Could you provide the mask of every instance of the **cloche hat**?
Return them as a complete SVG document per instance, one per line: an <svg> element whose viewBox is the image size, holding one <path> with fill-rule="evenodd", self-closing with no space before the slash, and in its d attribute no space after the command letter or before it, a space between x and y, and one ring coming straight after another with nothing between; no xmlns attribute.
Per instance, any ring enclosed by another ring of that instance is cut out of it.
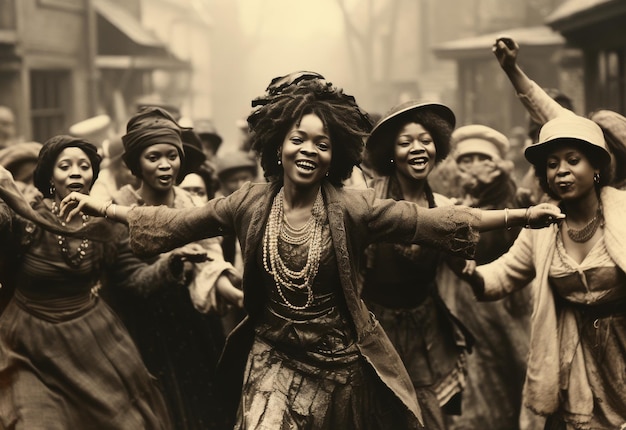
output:
<svg viewBox="0 0 626 430"><path fill-rule="evenodd" d="M547 156L548 151L553 147L552 143L563 141L569 141L573 140L582 143L585 149L596 156L603 166L609 164L611 157L608 151L602 130L595 122L586 118L576 115L563 115L546 122L540 130L538 142L526 148L525 152L525 156L528 161L534 165L544 163Z"/></svg>

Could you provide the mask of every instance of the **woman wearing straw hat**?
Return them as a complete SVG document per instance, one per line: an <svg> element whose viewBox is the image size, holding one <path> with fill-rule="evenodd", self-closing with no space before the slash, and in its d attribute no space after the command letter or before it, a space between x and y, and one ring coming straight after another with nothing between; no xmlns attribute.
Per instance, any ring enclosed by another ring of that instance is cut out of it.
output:
<svg viewBox="0 0 626 430"><path fill-rule="evenodd" d="M422 408L426 429L445 429L444 413L460 414L461 394L465 381L465 350L471 347L472 337L448 310L438 292L438 275L449 256L430 247L423 246L380 243L371 246L366 250L363 274L363 296L368 306L376 315L401 357L408 370ZM395 106L377 123L366 143L367 159L379 177L372 184L378 198L410 201L425 209L452 204L445 196L431 192L427 177L435 166L448 155L450 148L450 137L455 125L455 116L449 108L441 104L410 101ZM448 276L449 281L454 282L456 278Z"/></svg>
<svg viewBox="0 0 626 430"><path fill-rule="evenodd" d="M540 231L523 230L510 250L496 261L478 267L469 280L477 297L483 300L497 300L533 282L533 307L528 365L523 395L525 404L536 413L548 417L545 429L622 429L626 421L626 385L624 379L626 340L626 230L623 218L626 211L626 192L607 186L611 181L610 157L602 131L596 123L580 116L568 115L549 120L540 130L539 142L525 149L525 155L535 168L536 174L545 192L558 201L567 218L561 223Z"/></svg>

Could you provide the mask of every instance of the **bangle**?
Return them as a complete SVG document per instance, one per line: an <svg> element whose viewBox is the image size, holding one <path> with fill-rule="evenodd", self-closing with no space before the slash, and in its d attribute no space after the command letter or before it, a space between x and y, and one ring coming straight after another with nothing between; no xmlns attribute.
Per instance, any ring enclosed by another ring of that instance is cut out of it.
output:
<svg viewBox="0 0 626 430"><path fill-rule="evenodd" d="M504 221L506 230L511 230L511 225L510 227L508 223L509 217L509 208L504 208Z"/></svg>
<svg viewBox="0 0 626 430"><path fill-rule="evenodd" d="M525 214L525 228L530 228L530 215L532 207L533 206L530 206L526 209Z"/></svg>
<svg viewBox="0 0 626 430"><path fill-rule="evenodd" d="M112 204L111 206L113 211L112 216L111 215L110 219L115 220L116 220L116 210L117 206L116 204Z"/></svg>
<svg viewBox="0 0 626 430"><path fill-rule="evenodd" d="M110 201L105 202L101 210L101 212L103 215L106 220L107 218L107 211L109 207L113 204L112 200L108 200Z"/></svg>

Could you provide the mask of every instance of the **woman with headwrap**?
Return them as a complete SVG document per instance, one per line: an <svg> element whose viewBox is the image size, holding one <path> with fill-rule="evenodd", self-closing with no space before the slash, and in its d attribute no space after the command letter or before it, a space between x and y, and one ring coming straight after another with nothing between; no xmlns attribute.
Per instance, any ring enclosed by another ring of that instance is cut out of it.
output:
<svg viewBox="0 0 626 430"><path fill-rule="evenodd" d="M215 288L228 289L241 298L242 293L232 285L241 279L232 265L224 261L220 243L216 238L190 244L182 248L205 252L211 261L196 264L186 275L185 288L160 290L151 295L139 296L128 290L112 288L106 294L112 305L122 317L137 344L148 369L158 378L175 428L182 430L224 429L224 414L220 412L218 398L220 394L215 387L215 370L218 358L224 343L224 335L219 312L222 304L215 301ZM123 159L131 171L140 181L137 190L129 185L123 187L114 195L113 202L117 204L145 206L164 206L188 210L197 206L196 200L187 192L175 185L195 163L186 157L190 153L183 140L183 129L167 111L157 107L147 107L138 112L128 121L126 134L122 138L124 146ZM144 262L151 264L155 259L149 258Z"/></svg>
<svg viewBox="0 0 626 430"><path fill-rule="evenodd" d="M130 252L125 229L107 221L94 222L85 214L70 222L59 217L59 202L71 192L87 194L99 172L100 157L95 146L83 140L69 136L57 136L48 140L40 151L34 175L34 184L43 196L34 202L32 208L23 200L10 173L0 166L0 226L9 228L11 240L1 243L14 256L12 276L4 282L15 288L15 293L0 319L0 428L48 428L169 429L170 425L164 402L152 376L148 373L137 349L120 320L96 294L99 283L115 282L128 288L145 291L154 288L156 279L162 280L161 285L176 285L183 276L184 260L204 257L200 254L174 253L151 267L143 263ZM85 236L71 237L64 234L63 230L84 226ZM48 229L43 229L20 215L36 221Z"/></svg>

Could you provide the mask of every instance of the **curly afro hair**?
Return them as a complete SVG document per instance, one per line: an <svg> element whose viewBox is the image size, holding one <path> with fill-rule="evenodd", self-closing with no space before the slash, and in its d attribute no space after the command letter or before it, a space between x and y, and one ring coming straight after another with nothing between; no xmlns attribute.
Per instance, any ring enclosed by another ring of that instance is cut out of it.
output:
<svg viewBox="0 0 626 430"><path fill-rule="evenodd" d="M264 96L256 99L252 102L253 106L258 106L247 119L251 131L250 140L252 149L258 153L265 177L269 180L282 180L283 166L278 164L279 151L290 128L308 114L315 114L320 118L331 139L333 151L330 170L326 180L338 187L351 175L353 167L361 162L365 138L371 130L372 123L368 115L359 108L354 98L324 79L311 79L295 83L277 92L269 92Z"/></svg>

